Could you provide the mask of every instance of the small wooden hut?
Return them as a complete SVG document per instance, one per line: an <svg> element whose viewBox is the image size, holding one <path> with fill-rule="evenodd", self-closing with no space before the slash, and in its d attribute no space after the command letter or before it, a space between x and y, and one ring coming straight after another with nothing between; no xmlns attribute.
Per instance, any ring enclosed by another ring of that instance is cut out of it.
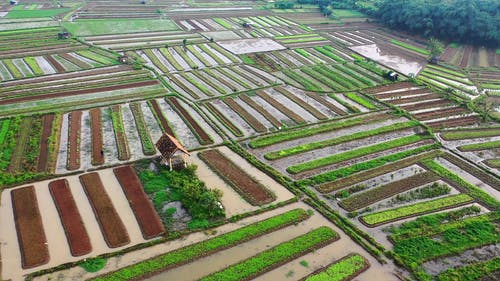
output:
<svg viewBox="0 0 500 281"><path fill-rule="evenodd" d="M169 165L171 172L174 167L187 167L186 156L190 156L190 154L176 138L172 136L165 132L161 137L156 144L157 149L161 152L162 159L161 163Z"/></svg>

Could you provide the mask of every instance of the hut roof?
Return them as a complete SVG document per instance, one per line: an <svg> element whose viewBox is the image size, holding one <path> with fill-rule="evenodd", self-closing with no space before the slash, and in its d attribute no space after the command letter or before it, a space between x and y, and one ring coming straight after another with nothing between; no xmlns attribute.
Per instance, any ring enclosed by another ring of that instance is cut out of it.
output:
<svg viewBox="0 0 500 281"><path fill-rule="evenodd" d="M191 155L176 138L166 133L161 136L161 138L157 141L156 145L162 156L166 158L170 158L178 151L180 151L188 155Z"/></svg>

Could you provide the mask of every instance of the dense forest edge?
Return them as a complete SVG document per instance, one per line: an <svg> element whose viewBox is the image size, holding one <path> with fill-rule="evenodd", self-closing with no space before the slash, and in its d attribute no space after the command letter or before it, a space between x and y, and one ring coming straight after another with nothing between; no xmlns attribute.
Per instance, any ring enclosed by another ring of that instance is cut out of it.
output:
<svg viewBox="0 0 500 281"><path fill-rule="evenodd" d="M496 0L449 0L445 1L433 0L367 0L363 1L349 0L296 0L300 4L318 4L322 12L327 16L331 15L334 9L355 9L380 20L381 22L394 29L407 31L427 37L435 37L448 41L496 47L500 45L500 2Z"/></svg>

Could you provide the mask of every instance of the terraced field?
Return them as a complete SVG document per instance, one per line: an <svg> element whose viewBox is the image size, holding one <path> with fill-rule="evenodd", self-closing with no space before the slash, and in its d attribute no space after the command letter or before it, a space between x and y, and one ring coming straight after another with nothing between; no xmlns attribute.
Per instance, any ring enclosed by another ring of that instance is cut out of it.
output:
<svg viewBox="0 0 500 281"><path fill-rule="evenodd" d="M313 4L283 10L263 1L79 1L65 1L63 11L50 1L34 1L14 7L0 3L0 59L0 228L1 280L405 280L495 280L499 270L500 128L498 124L498 54L489 48L450 44L437 64L427 63L429 52L422 38L386 29L355 10L333 9L334 18L325 18ZM168 151L158 151L157 142L165 133L176 139ZM13 16L57 13L51 18L9 18L11 11ZM166 155L175 155L175 162L186 161L185 165L171 164ZM388 80L388 71L399 73L397 81ZM61 31L70 31L68 39L58 38Z"/></svg>

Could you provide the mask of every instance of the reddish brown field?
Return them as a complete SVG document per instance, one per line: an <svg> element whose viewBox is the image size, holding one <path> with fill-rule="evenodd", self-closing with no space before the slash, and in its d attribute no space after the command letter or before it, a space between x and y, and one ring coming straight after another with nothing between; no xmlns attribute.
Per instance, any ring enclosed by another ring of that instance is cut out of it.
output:
<svg viewBox="0 0 500 281"><path fill-rule="evenodd" d="M75 111L68 114L69 120L69 125L68 148L68 161L67 165L68 170L77 170L80 166L80 139L81 127L82 111Z"/></svg>
<svg viewBox="0 0 500 281"><path fill-rule="evenodd" d="M11 99L3 100L0 101L0 105L16 103L35 100L39 100L70 96L97 93L116 90L132 88L146 86L155 85L159 83L158 81L154 80L139 82L130 83L126 83L118 85L103 87L93 88L89 89L75 90L71 91L54 93L50 94L43 94L31 96L19 97L15 97Z"/></svg>
<svg viewBox="0 0 500 281"><path fill-rule="evenodd" d="M206 150L198 154L201 159L215 172L219 175L248 202L253 205L263 205L271 202L275 200L275 195L270 192L270 191L257 181L217 150Z"/></svg>
<svg viewBox="0 0 500 281"><path fill-rule="evenodd" d="M392 93L374 94L373 94L376 98L381 99L395 98L400 97L416 95L428 93L431 91L428 89L424 88L422 89L417 89L401 91Z"/></svg>
<svg viewBox="0 0 500 281"><path fill-rule="evenodd" d="M438 100L434 101L429 101L410 105L402 106L400 107L408 111L414 111L424 109L439 107L446 107L451 106L454 104L452 102L445 100Z"/></svg>
<svg viewBox="0 0 500 281"><path fill-rule="evenodd" d="M100 165L104 164L103 145L102 125L101 122L101 111L98 107L90 110L91 124L92 149L92 165Z"/></svg>
<svg viewBox="0 0 500 281"><path fill-rule="evenodd" d="M163 131L171 135L174 135L174 133L164 115L157 101L153 99L153 100L148 101L150 102L155 114L159 120L160 121L160 125Z"/></svg>
<svg viewBox="0 0 500 281"><path fill-rule="evenodd" d="M468 117L451 119L449 120L435 122L427 123L427 125L434 129L452 128L456 127L465 126L476 124L480 122L480 118L477 116L470 116Z"/></svg>
<svg viewBox="0 0 500 281"><path fill-rule="evenodd" d="M426 100L439 99L441 98L441 95L437 94L424 94L426 95L415 96L417 97L404 98L400 98L387 101L388 102L395 105L402 104L417 102Z"/></svg>
<svg viewBox="0 0 500 281"><path fill-rule="evenodd" d="M436 110L429 112L421 113L413 115L419 120L422 121L435 119L442 118L450 116L458 115L470 112L467 109L459 107L455 107L453 108L437 110Z"/></svg>
<svg viewBox="0 0 500 281"><path fill-rule="evenodd" d="M364 91L367 93L373 94L378 93L395 90L405 88L413 87L415 85L409 82L401 82L403 83L398 83L385 85L371 88L363 90Z"/></svg>
<svg viewBox="0 0 500 281"><path fill-rule="evenodd" d="M469 63L469 59L471 55L472 51L472 46L469 46L469 45L465 47L464 53L460 62L459 66L463 68L465 68L467 67Z"/></svg>
<svg viewBox="0 0 500 281"><path fill-rule="evenodd" d="M47 172L48 168L49 146L50 141L49 139L52 133L53 123L55 118L54 114L43 115L43 126L40 145L40 154L38 159L37 172Z"/></svg>
<svg viewBox="0 0 500 281"><path fill-rule="evenodd" d="M151 202L149 201L147 196L143 189L142 185L136 174L131 166L122 166L124 167L115 168L114 171L115 175L119 182L128 200L140 227L144 238L147 240L165 233L165 229Z"/></svg>
<svg viewBox="0 0 500 281"><path fill-rule="evenodd" d="M77 207L66 179L60 179L49 183L49 188L50 192L59 214L70 248L71 254L74 256L79 256L87 254L92 251L92 246L87 232Z"/></svg>
<svg viewBox="0 0 500 281"><path fill-rule="evenodd" d="M205 144L211 144L214 142L213 141L208 134L203 129L191 116L187 111L187 110L182 107L176 98L172 97L169 97L168 100L173 106L173 107L181 116L195 132L201 139L204 145Z"/></svg>
<svg viewBox="0 0 500 281"><path fill-rule="evenodd" d="M11 192L14 216L18 240L20 248L22 261L22 267L25 269L36 267L48 263L50 258L46 242L47 242L42 222L35 192L34 186L22 187Z"/></svg>
<svg viewBox="0 0 500 281"><path fill-rule="evenodd" d="M106 242L110 248L114 248L126 245L130 243L130 239L127 231L122 221L118 215L103 185L98 173L95 172L86 174L79 177L85 192L89 200Z"/></svg>
<svg viewBox="0 0 500 281"><path fill-rule="evenodd" d="M58 73L61 73L66 71L64 67L55 59L52 56L48 55L43 57L56 69Z"/></svg>

